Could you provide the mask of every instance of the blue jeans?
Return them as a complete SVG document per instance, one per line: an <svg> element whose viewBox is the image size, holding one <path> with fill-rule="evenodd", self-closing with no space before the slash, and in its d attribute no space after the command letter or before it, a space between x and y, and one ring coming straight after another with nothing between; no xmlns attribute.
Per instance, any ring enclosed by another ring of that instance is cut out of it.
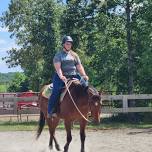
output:
<svg viewBox="0 0 152 152"><path fill-rule="evenodd" d="M61 93L61 89L63 88L65 84L64 83L59 77L57 73L56 72L53 78L53 88L52 93L48 101L48 113L51 114L53 113L55 108L57 104L57 102L59 99ZM72 75L74 76L69 76L66 78L76 78L80 80L82 78L78 75Z"/></svg>

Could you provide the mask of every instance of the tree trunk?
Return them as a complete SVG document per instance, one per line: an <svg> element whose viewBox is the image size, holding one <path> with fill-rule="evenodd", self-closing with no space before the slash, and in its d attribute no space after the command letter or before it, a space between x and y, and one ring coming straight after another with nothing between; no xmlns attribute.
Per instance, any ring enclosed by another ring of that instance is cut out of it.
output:
<svg viewBox="0 0 152 152"><path fill-rule="evenodd" d="M126 27L127 37L127 41L128 57L128 94L133 94L134 90L134 72L133 74L134 70L134 61L133 54L134 54L132 46L131 35L131 2L130 4L129 0L126 0L126 12L127 18ZM129 120L132 122L136 122L136 118L135 113L130 113L129 115L128 113ZM128 101L128 106L131 107L135 107L135 100L132 100Z"/></svg>
<svg viewBox="0 0 152 152"><path fill-rule="evenodd" d="M129 0L125 1L127 2L126 7L127 22L126 23L127 36L127 40L128 56L128 94L133 94L133 89L134 85L133 80L133 70L134 66L133 55L133 51L131 41L131 15L130 4Z"/></svg>

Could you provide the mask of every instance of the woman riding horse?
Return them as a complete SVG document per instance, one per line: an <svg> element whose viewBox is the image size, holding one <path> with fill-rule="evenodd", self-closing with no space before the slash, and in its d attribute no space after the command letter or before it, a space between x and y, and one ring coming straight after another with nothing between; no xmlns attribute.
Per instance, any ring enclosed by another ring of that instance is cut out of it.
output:
<svg viewBox="0 0 152 152"><path fill-rule="evenodd" d="M67 133L67 141L64 147L64 152L68 152L69 145L72 139L71 130L71 126L72 122L76 120L79 121L80 127L81 150L81 152L85 152L84 142L85 144L85 130L88 119L88 114L90 111L95 121L99 123L100 119L100 100L101 98L99 93L93 88L88 87L88 83L87 82L89 78L88 77L85 72L85 71L77 54L71 50L72 45L73 41L71 37L69 36L65 36L62 42L63 46L63 50L56 54L53 60L54 65L56 72L53 79L53 89L51 97L49 99L43 95L44 89L45 91L46 86L44 86L40 92L39 98L40 112L40 116L39 125L37 133L37 138L39 137L42 131L46 121L49 127L50 137L50 139L49 146L51 150L53 146L53 140L55 143L55 147L59 152L60 148L55 137L55 130L58 124L60 119L63 119L64 121L65 128ZM71 85L68 87L65 84L67 90L67 91L61 103L60 104L60 111L55 116L54 112L54 108L56 104L59 99L59 94L60 96L61 89L67 81L68 78L76 78L80 80L82 76L83 80L82 78L83 82L81 85L79 80L75 81L71 80ZM77 72L78 70L79 74Z"/></svg>
<svg viewBox="0 0 152 152"><path fill-rule="evenodd" d="M79 81L72 81L71 79L72 82L68 89L69 89L69 92L66 92L65 96L60 104L60 111L57 115L57 117L47 118L47 114L48 98L42 95L44 91L47 86L44 86L40 92L39 96L40 114L39 125L37 133L37 138L39 137L42 131L46 121L49 127L50 137L50 139L49 146L51 150L53 147L53 141L54 141L56 149L60 152L60 148L55 136L55 130L58 124L60 119L63 119L64 121L65 128L67 133L67 141L64 147L64 152L68 152L69 146L69 145L72 140L71 130L72 122L76 120L79 122L80 126L80 130L81 148L81 152L85 152L85 145L84 147L85 139L85 130L88 119L88 113L91 112L91 116L93 117L95 122L99 123L100 121L100 107L101 109L100 102L101 98L99 93L95 89L90 87L85 91L83 86L81 85Z"/></svg>
<svg viewBox="0 0 152 152"><path fill-rule="evenodd" d="M80 80L81 79L85 80L86 81L81 81L86 88L88 83L87 82L89 78L88 78L82 65L78 55L74 52L71 50L73 42L72 38L69 36L65 36L62 41L63 49L62 51L58 52L55 56L53 60L53 62L56 72L53 78L53 88L52 93L49 99L48 104L48 118L55 117L56 117L56 113L54 113L55 107L57 104L57 102L61 93L61 90L68 78L76 78ZM79 74L77 72L78 70Z"/></svg>

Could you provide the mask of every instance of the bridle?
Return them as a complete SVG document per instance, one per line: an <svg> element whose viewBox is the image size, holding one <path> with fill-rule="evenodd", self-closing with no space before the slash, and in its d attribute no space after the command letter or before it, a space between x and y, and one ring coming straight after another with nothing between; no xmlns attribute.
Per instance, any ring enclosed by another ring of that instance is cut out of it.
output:
<svg viewBox="0 0 152 152"><path fill-rule="evenodd" d="M89 109L90 111L93 111L91 107L92 107L91 104L95 104L95 106L98 106L98 104L101 106L103 104L101 103L101 99L100 99L100 102L98 103L99 102L91 103L91 100L93 98L93 96L97 95L98 96L98 95L100 96L99 94L95 94L93 93L93 89L92 88L87 88L91 90L92 93L91 93L92 95L90 95L88 100ZM96 105L97 104L97 105Z"/></svg>

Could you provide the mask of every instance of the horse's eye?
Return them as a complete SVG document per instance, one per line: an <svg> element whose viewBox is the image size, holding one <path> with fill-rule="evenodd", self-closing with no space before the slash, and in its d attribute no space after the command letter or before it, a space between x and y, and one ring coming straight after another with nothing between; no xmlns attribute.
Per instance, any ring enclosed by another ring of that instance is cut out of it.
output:
<svg viewBox="0 0 152 152"><path fill-rule="evenodd" d="M95 102L95 106L98 106L98 102Z"/></svg>

